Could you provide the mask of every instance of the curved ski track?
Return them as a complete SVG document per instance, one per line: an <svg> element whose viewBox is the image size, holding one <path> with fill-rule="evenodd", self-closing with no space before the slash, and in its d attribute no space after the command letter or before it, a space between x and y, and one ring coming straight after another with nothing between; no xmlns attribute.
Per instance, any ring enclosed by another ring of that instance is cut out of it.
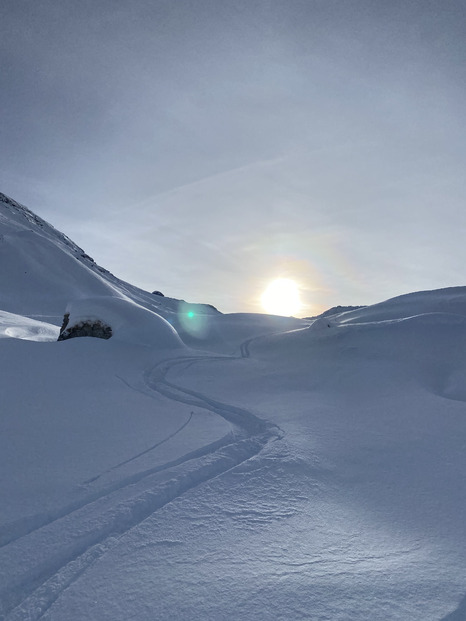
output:
<svg viewBox="0 0 466 621"><path fill-rule="evenodd" d="M119 542L121 537L152 514L185 493L257 455L270 440L282 437L281 430L244 409L212 399L202 393L179 386L165 379L168 373L174 367L204 361L231 361L238 357L200 355L165 360L146 373L145 382L148 387L170 399L210 411L222 417L232 425L233 431L217 441L185 455L177 460L126 477L97 490L90 491L78 502L51 513L33 517L4 542L0 555L7 556L9 563L6 584L0 588L0 621L38 621L66 589L100 557ZM240 345L241 358L249 357L249 343L256 339L251 338ZM186 422L174 435L187 425L193 413ZM157 447L159 443L143 453Z"/></svg>

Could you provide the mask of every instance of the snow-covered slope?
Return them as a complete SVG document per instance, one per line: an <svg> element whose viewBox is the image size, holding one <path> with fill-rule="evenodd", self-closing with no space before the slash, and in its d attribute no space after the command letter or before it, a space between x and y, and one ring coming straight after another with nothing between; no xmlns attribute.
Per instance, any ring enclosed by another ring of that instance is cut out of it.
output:
<svg viewBox="0 0 466 621"><path fill-rule="evenodd" d="M263 333L274 332L278 326L297 327L302 323L292 319L268 318L264 316L243 316L239 322L232 316L224 316L209 304L195 304L149 293L119 279L95 263L93 259L67 237L21 204L0 193L0 305L0 309L60 326L65 312L72 303L82 303L82 299L99 297L125 299L156 313L173 325L182 339L191 346L203 348L207 343L212 349L232 351L243 340L257 331L259 324ZM223 324L232 325L232 330L223 330Z"/></svg>
<svg viewBox="0 0 466 621"><path fill-rule="evenodd" d="M118 279L104 268L97 265L92 258L67 237L21 204L0 193L0 259L2 267L0 274L1 307L7 311L61 320L65 308L68 302L79 298L92 296L123 297L127 296L148 308L170 316L178 312L180 301L151 294ZM191 304L196 311L209 314L214 312L213 307L195 304Z"/></svg>
<svg viewBox="0 0 466 621"><path fill-rule="evenodd" d="M71 241L25 207L0 193L0 260L2 267L0 274L0 303L3 310L40 317L60 318L68 301L82 295L112 295L115 290L115 284L110 274L96 265L88 255Z"/></svg>
<svg viewBox="0 0 466 621"><path fill-rule="evenodd" d="M206 306L193 306L140 291L97 267L68 239L10 199L2 199L1 213L0 395L0 618L10 621L112 621L168 619L224 621L321 620L440 621L466 619L466 287L408 294L371 306L324 316L312 322L260 315L223 315ZM56 342L65 309L71 324L99 318L113 327L111 339L79 338Z"/></svg>

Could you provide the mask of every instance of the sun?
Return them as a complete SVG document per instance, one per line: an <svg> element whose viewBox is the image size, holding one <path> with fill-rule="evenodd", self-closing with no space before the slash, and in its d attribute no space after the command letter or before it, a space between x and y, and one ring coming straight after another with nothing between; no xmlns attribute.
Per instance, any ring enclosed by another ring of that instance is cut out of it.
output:
<svg viewBox="0 0 466 621"><path fill-rule="evenodd" d="M265 311L270 314L285 316L290 316L296 314L301 308L301 304L299 288L296 282L290 279L284 278L280 278L271 282L261 296L262 305Z"/></svg>

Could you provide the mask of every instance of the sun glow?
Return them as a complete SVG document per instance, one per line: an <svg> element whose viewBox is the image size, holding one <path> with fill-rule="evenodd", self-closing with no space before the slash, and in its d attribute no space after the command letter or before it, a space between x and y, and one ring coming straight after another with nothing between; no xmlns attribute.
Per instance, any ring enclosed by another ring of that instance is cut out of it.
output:
<svg viewBox="0 0 466 621"><path fill-rule="evenodd" d="M289 316L296 314L301 309L301 304L299 288L296 282L290 279L280 278L271 282L263 293L261 297L262 306L267 313L276 315Z"/></svg>

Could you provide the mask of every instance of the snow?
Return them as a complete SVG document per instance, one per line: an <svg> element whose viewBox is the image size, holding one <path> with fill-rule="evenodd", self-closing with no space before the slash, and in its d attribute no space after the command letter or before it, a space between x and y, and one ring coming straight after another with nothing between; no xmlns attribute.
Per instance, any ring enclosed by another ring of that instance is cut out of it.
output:
<svg viewBox="0 0 466 621"><path fill-rule="evenodd" d="M0 338L12 338L36 341L56 341L60 330L55 326L46 322L31 319L27 317L4 311L0 311Z"/></svg>
<svg viewBox="0 0 466 621"><path fill-rule="evenodd" d="M126 298L104 296L95 298L82 298L75 300L68 305L65 312L69 317L68 329L83 322L93 322L103 319L112 329L112 337L114 341L149 347L155 347L159 349L176 349L185 347L177 332L168 321L159 315Z"/></svg>
<svg viewBox="0 0 466 621"><path fill-rule="evenodd" d="M211 308L152 295L121 281L93 263L71 241L12 200L0 200L0 366L0 472L0 618L10 621L201 619L216 621L325 620L435 621L466 618L466 479L466 287L414 293L373 305L310 320L247 314L224 315ZM113 327L111 339L79 338L56 342L64 311L70 312L70 324L98 319Z"/></svg>

